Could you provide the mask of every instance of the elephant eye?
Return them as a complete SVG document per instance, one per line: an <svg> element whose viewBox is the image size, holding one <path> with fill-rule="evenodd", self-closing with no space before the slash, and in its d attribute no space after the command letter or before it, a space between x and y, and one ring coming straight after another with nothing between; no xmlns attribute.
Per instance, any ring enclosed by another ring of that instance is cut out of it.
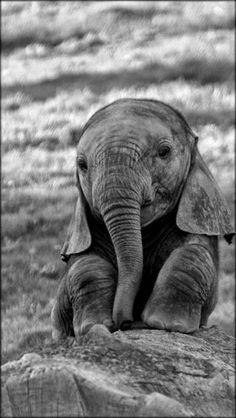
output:
<svg viewBox="0 0 236 418"><path fill-rule="evenodd" d="M162 145L158 150L158 154L162 159L167 158L170 153L171 150L169 146L165 145Z"/></svg>
<svg viewBox="0 0 236 418"><path fill-rule="evenodd" d="M88 169L88 167L86 159L83 157L78 157L78 160L77 161L79 169L83 172L81 173L86 173Z"/></svg>

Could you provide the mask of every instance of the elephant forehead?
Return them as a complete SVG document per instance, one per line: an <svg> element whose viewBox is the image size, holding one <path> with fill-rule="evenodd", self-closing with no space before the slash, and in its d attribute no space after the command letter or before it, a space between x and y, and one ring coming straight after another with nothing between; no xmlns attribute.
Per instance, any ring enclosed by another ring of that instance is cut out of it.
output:
<svg viewBox="0 0 236 418"><path fill-rule="evenodd" d="M167 138L171 141L177 140L173 136L171 129L163 122L156 118L147 118L143 117L138 119L133 117L124 117L124 115L116 115L115 119L108 118L107 120L101 121L98 122L87 129L82 136L79 144L79 148L81 147L86 151L93 152L99 144L103 145L113 143L119 145L123 145L131 143L141 148L145 149L155 143L160 139Z"/></svg>

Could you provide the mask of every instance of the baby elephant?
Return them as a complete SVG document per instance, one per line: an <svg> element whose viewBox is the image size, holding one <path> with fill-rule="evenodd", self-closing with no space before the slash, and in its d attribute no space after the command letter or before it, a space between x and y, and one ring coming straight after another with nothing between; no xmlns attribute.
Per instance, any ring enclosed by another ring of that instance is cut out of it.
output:
<svg viewBox="0 0 236 418"><path fill-rule="evenodd" d="M111 331L129 328L141 323L145 327L190 333L205 325L217 302L218 272L218 236L222 234L230 244L234 234L227 205L215 181L199 153L197 146L197 138L181 114L170 106L159 101L143 99L121 99L99 110L88 120L81 133L77 148L76 174L77 178L78 198L62 253L63 260L67 262L67 270L60 284L52 312L53 332L54 340L74 335L77 339L94 325L99 324Z"/></svg>

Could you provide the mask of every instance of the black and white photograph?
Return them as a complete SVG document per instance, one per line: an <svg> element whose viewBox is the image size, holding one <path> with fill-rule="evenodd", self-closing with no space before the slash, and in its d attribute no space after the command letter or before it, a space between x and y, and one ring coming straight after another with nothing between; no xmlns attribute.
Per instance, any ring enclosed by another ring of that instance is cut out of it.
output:
<svg viewBox="0 0 236 418"><path fill-rule="evenodd" d="M1 357L1 417L235 417L235 1L106 1L1 1Z"/></svg>

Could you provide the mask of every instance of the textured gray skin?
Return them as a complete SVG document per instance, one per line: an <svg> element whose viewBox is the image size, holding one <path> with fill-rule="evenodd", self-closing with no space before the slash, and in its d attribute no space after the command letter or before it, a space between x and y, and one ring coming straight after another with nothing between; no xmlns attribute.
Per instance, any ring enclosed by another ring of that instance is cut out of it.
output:
<svg viewBox="0 0 236 418"><path fill-rule="evenodd" d="M179 113L164 103L151 100L124 99L117 101L95 113L85 125L77 147L77 173L78 199L62 252L63 259L67 262L67 270L60 284L52 312L53 336L56 340L73 334L77 339L95 324L102 324L110 330L140 327L146 327L191 333L206 323L217 302L218 272L218 236L223 234L229 243L233 235L229 212L225 201L215 181L201 157L197 148L197 138Z"/></svg>

